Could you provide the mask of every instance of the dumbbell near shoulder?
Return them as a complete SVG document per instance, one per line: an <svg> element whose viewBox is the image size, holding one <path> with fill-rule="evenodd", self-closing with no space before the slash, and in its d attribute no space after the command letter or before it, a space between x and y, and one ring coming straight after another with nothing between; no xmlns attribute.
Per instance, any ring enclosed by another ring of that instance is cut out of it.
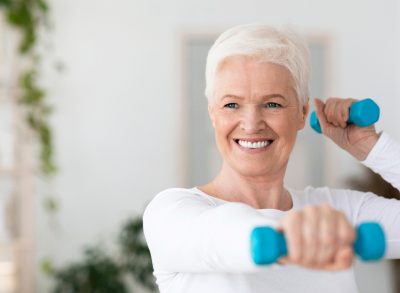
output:
<svg viewBox="0 0 400 293"><path fill-rule="evenodd" d="M369 126L373 124L379 120L380 112L379 106L371 99L367 98L354 103L353 103L349 109L349 118L347 122L349 124L354 124L360 127L364 127ZM317 116L315 110L310 117L310 125L317 133L322 133L321 127Z"/></svg>

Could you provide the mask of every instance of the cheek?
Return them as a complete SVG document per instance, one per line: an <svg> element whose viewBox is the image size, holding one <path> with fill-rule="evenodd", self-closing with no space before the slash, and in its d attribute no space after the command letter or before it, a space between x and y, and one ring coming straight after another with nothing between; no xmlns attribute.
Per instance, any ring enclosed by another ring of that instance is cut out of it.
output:
<svg viewBox="0 0 400 293"><path fill-rule="evenodd" d="M230 141L229 136L233 131L235 128L235 124L229 119L219 117L219 118L215 119L215 123L214 134L217 147L221 153L223 153L228 150L230 149Z"/></svg>
<svg viewBox="0 0 400 293"><path fill-rule="evenodd" d="M218 137L219 136L225 136L230 133L233 129L234 128L234 124L231 120L224 117L219 117L214 120L215 124L215 131Z"/></svg>
<svg viewBox="0 0 400 293"><path fill-rule="evenodd" d="M280 137L291 141L295 139L296 137L299 125L298 126L297 120L291 119L290 117L286 117L286 119L276 118L278 119L270 119L268 123L269 127L280 136Z"/></svg>

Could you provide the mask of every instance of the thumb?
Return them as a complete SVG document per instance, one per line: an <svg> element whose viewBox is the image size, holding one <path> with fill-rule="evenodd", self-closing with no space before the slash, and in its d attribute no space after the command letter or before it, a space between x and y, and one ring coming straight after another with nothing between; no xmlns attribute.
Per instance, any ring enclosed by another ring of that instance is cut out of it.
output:
<svg viewBox="0 0 400 293"><path fill-rule="evenodd" d="M353 264L354 260L354 253L352 247L342 247L344 248L340 248L336 255L335 254L334 262L326 267L328 271L337 271L346 269L350 268Z"/></svg>
<svg viewBox="0 0 400 293"><path fill-rule="evenodd" d="M322 132L325 134L327 129L329 126L329 124L325 115L324 112L325 103L321 100L317 98L314 99L314 104L316 109L316 113L318 118L319 123L321 127Z"/></svg>

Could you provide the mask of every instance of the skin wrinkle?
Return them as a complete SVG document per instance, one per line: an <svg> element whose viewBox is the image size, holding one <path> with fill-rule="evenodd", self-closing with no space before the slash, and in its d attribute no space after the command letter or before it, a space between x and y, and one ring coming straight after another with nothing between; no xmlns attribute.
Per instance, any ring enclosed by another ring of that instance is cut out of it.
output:
<svg viewBox="0 0 400 293"><path fill-rule="evenodd" d="M337 236L335 229L341 215L328 206L318 206L314 216L307 215L308 211L292 210L293 203L289 192L284 187L284 178L289 158L295 143L298 131L304 128L309 108L308 102L302 106L297 97L292 76L286 68L277 64L262 62L241 56L227 60L219 68L215 76L214 95L209 101L208 109L210 118L215 131L216 144L223 158L222 171L209 183L198 188L205 193L227 201L245 203L256 209L275 209L289 212L278 224L278 229L283 230L287 236L289 256L280 259L279 263L284 264L288 262L299 264L305 267L332 270L344 269L352 264L351 243L337 249ZM238 139L246 141L273 141L265 147L257 148L242 147L238 144ZM333 116L328 117L336 123L336 105L330 103L327 108L333 110ZM307 243L315 247L314 253L306 253ZM315 237L315 242L308 238ZM327 128L323 120L322 125ZM348 227L348 233L352 228Z"/></svg>
<svg viewBox="0 0 400 293"><path fill-rule="evenodd" d="M243 57L232 58L220 66L215 79L215 96L209 103L209 113L215 132L216 142L224 160L222 170L215 180L209 184L201 187L206 193L215 194L226 200L233 200L247 203L256 208L273 208L287 210L292 207L291 197L283 187L283 180L289 157L296 139L297 131L303 128L308 110L308 104L300 108L293 84L292 78L287 69L279 65L261 62ZM232 139L237 138L261 138L263 137L273 138L274 142L270 145L268 151L258 154L245 154ZM269 109L262 107L266 101L282 104L282 108L276 109ZM224 106L228 103L238 103L238 109L229 109ZM230 184L224 184L227 180ZM228 188L220 188L224 185Z"/></svg>

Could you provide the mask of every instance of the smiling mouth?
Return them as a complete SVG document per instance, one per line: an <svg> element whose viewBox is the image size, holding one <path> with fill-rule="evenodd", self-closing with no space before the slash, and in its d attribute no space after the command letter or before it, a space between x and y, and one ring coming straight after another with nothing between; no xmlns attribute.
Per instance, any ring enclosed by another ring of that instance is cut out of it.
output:
<svg viewBox="0 0 400 293"><path fill-rule="evenodd" d="M235 142L242 147L250 149L259 149L264 148L271 144L274 141L272 140L267 140L269 139L264 140L252 141L238 139L234 139Z"/></svg>

